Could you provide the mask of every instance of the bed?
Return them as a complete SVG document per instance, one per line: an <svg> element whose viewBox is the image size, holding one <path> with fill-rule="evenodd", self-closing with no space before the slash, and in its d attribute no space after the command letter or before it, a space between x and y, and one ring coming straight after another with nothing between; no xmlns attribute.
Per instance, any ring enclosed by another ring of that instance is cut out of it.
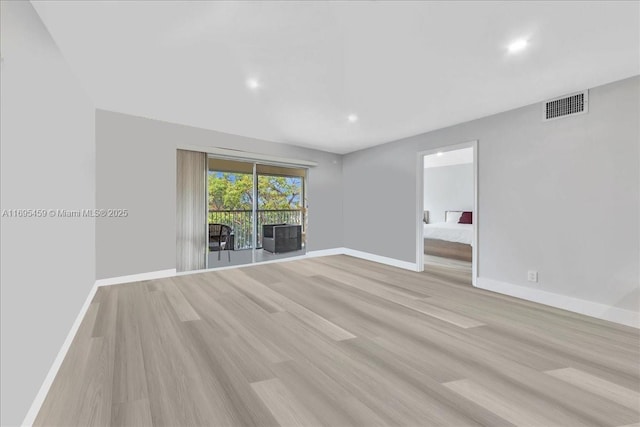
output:
<svg viewBox="0 0 640 427"><path fill-rule="evenodd" d="M436 256L471 262L472 260L472 248L474 235L473 224L469 223L458 223L459 219L464 211L445 211L445 222L435 223L424 223L424 253L428 255ZM469 220L472 214L469 212Z"/></svg>

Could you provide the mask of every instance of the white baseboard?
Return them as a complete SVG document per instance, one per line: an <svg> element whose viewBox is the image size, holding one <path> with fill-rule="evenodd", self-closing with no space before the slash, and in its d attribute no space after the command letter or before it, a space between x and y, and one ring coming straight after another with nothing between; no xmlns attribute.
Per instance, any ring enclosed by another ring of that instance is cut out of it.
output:
<svg viewBox="0 0 640 427"><path fill-rule="evenodd" d="M317 257L336 255L344 254L344 248L333 248L324 250L310 251L303 255L289 257L252 263L211 268L207 269L195 270L174 273L174 275L179 276L204 273L214 271L220 271L232 269L243 268L260 265L287 262Z"/></svg>
<svg viewBox="0 0 640 427"><path fill-rule="evenodd" d="M408 270L415 271L419 271L418 267L416 263L409 262L387 257L356 250L347 248L344 248L344 254L355 257L371 261L396 267Z"/></svg>
<svg viewBox="0 0 640 427"><path fill-rule="evenodd" d="M307 257L320 257L324 256L341 255L345 254L346 248L342 247L338 247L340 248L334 248L321 250L311 251L306 253Z"/></svg>
<svg viewBox="0 0 640 427"><path fill-rule="evenodd" d="M310 258L337 255L348 255L413 271L417 271L416 264L352 249L342 247L311 251L308 252L304 255L279 259L258 262L250 264L234 265L214 268L217 271L254 266L259 265L292 261ZM149 280L207 272L213 271L211 269L207 269L178 272L174 269L163 270L116 277L102 279L96 280L96 286L105 286Z"/></svg>
<svg viewBox="0 0 640 427"><path fill-rule="evenodd" d="M498 281L491 279L478 277L476 286L479 288L523 299L566 310L609 321L633 327L640 328L640 313L629 310L626 310L594 302L522 286Z"/></svg>
<svg viewBox="0 0 640 427"><path fill-rule="evenodd" d="M96 286L104 286L127 283L135 282L140 281L157 279L161 278L172 277L176 275L176 269L166 269L168 270L163 270L144 273L108 278L104 279L100 279L96 281Z"/></svg>
<svg viewBox="0 0 640 427"><path fill-rule="evenodd" d="M22 424L24 426L31 426L34 422L57 374L62 364L92 301L97 290L97 281L90 291L68 334L51 367L30 408Z"/></svg>
<svg viewBox="0 0 640 427"><path fill-rule="evenodd" d="M210 268L206 269L179 272L175 275L180 276L194 274L205 273L215 271L221 271L225 270L245 268L260 265L278 263L286 262L304 259L308 258L307 254L304 255L294 256L286 258L277 259L244 264L224 266Z"/></svg>
<svg viewBox="0 0 640 427"><path fill-rule="evenodd" d="M178 276L203 273L207 272L249 267L259 265L287 262L317 257L340 255L348 255L363 259L413 271L418 271L416 264L387 257L377 255L361 251L342 247L313 251L308 252L304 255L286 258L258 262L254 263L221 267L217 267L214 269L195 270L175 273Z"/></svg>

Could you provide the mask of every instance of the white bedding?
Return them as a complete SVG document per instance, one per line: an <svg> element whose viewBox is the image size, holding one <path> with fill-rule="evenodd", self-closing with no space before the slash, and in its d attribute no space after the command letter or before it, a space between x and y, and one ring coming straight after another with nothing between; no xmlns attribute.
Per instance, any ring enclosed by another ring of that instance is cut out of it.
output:
<svg viewBox="0 0 640 427"><path fill-rule="evenodd" d="M473 224L443 223L435 223L433 224L424 224L424 239L436 239L473 245Z"/></svg>

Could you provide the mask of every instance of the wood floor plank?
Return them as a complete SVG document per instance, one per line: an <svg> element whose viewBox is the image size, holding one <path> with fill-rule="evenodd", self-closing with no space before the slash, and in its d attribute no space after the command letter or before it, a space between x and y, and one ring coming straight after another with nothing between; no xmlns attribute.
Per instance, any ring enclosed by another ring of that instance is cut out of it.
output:
<svg viewBox="0 0 640 427"><path fill-rule="evenodd" d="M544 426L559 425L557 420L550 418L544 413L539 413L538 411L527 406L526 402L515 402L500 395L492 391L492 389L478 384L470 380L459 380L453 382L445 383L444 385L462 396L494 413L517 426Z"/></svg>
<svg viewBox="0 0 640 427"><path fill-rule="evenodd" d="M305 307L288 299L281 302L287 312L288 312L313 328L325 334L329 337L337 341L348 339L355 338L355 335L313 312Z"/></svg>
<svg viewBox="0 0 640 427"><path fill-rule="evenodd" d="M421 300L417 301L412 301L408 304L402 304L416 311L436 318L463 328L471 328L484 325L483 323L460 314L430 304L426 301Z"/></svg>
<svg viewBox="0 0 640 427"><path fill-rule="evenodd" d="M308 426L319 426L321 424L313 414L297 401L296 397L291 393L279 379L275 378L269 380L253 383L251 385L253 389L268 408L282 427L291 426L299 426L303 427Z"/></svg>
<svg viewBox="0 0 640 427"><path fill-rule="evenodd" d="M237 287L245 287L248 293L252 293L261 298L278 309L277 312L286 311L297 317L302 321L337 341L347 339L354 338L354 335L298 303L274 291L270 288L261 283L238 271L234 271L233 276L242 283Z"/></svg>
<svg viewBox="0 0 640 427"><path fill-rule="evenodd" d="M611 400L636 411L640 414L640 393L623 387L585 372L572 368L564 368L545 372L549 375L567 382L578 387Z"/></svg>
<svg viewBox="0 0 640 427"><path fill-rule="evenodd" d="M153 285L155 285L157 290L160 290L166 294L167 298L178 317L182 321L200 320L200 316L186 299L180 289L182 282L187 282L193 279L189 276L185 276L182 280L177 281L173 278L169 278L155 281L151 281ZM180 282L180 286L176 284Z"/></svg>
<svg viewBox="0 0 640 427"><path fill-rule="evenodd" d="M427 399L433 401L438 412L445 413L450 412L446 421L446 425L469 425L476 424L497 426L510 424L481 407L468 402L464 402L446 388L432 378L433 371L424 369L424 366L410 364L397 357L397 354L374 341L363 338L353 339L340 345L347 348L349 353L358 355L365 360L376 370L389 373L423 396L428 396L422 398L423 404Z"/></svg>
<svg viewBox="0 0 640 427"><path fill-rule="evenodd" d="M194 275L192 281L186 281L181 283L185 296L189 302L199 314L201 320L205 320L214 336L237 336L237 333L233 326L226 321L224 317L217 314L215 305L219 298L223 298L226 294L219 291L218 286L221 284L210 275L209 280L205 280L201 275Z"/></svg>
<svg viewBox="0 0 640 427"><path fill-rule="evenodd" d="M113 381L115 358L116 327L118 307L118 290L107 293L102 297L101 308L98 314L91 339L87 350L88 355L79 392L82 398L77 408L76 421L79 425L107 426L111 424Z"/></svg>
<svg viewBox="0 0 640 427"><path fill-rule="evenodd" d="M140 302L139 307L141 314L141 337L152 421L154 425L231 425L233 420L227 409L227 397L221 388L212 382L206 366L194 355L194 350L181 326L183 323L177 316L166 296L163 292L148 292L144 301Z"/></svg>
<svg viewBox="0 0 640 427"><path fill-rule="evenodd" d="M547 346L542 342L524 333L516 334L503 331L498 329L491 325L487 325L473 329L473 333L477 337L491 343L503 356L516 361L526 366L538 371L543 371L555 369L567 366L569 360L564 357L559 357L557 353L553 351L548 351Z"/></svg>
<svg viewBox="0 0 640 427"><path fill-rule="evenodd" d="M385 287L397 291L403 296L416 299L425 298L430 296L424 286L418 287L409 287L399 284L395 277L384 270L379 270L370 266L367 268L354 268L349 257L345 257L345 260L327 260L319 258L313 262L339 269L345 272L354 273L363 278L369 279L384 286ZM316 276L324 270L317 270Z"/></svg>
<svg viewBox="0 0 640 427"><path fill-rule="evenodd" d="M339 426L384 426L389 425L371 409L350 393L338 383L316 366L310 365L302 365L294 361L288 361L274 365L275 370L279 379L285 383L290 390L317 418L322 420L322 425Z"/></svg>
<svg viewBox="0 0 640 427"><path fill-rule="evenodd" d="M191 303L198 309L212 330L221 330L224 336L237 340L241 347L248 346L251 350L270 362L275 363L290 360L290 356L268 340L269 334L262 334L262 325L269 320L260 316L260 307L254 304L252 310L246 306L254 303L240 295L235 296L227 294L215 298L207 292L210 288L207 284L199 288L206 291L189 294ZM253 316L239 320L238 312L250 312ZM243 297L246 303L242 303Z"/></svg>
<svg viewBox="0 0 640 427"><path fill-rule="evenodd" d="M243 272L247 275L258 281L265 284L270 283L287 281L291 276L288 270L283 270L274 268L275 264L263 264L261 265L255 265L249 266L243 269Z"/></svg>
<svg viewBox="0 0 640 427"><path fill-rule="evenodd" d="M533 306L517 307L510 306L510 310L501 310L501 300L482 300L480 304L466 297L454 297L450 295L446 297L431 297L428 302L447 308L453 304L484 323L496 326L504 331L510 330L517 334L525 333L529 335L544 337L546 341L553 340L554 347L571 347L573 342L577 342L581 345L589 344L600 350L592 356L606 356L607 353L618 361L626 360L630 365L634 365L637 350L634 345L640 338L640 332L633 334L620 334L616 331L605 332L607 328L592 327L588 323L586 326L574 321L565 322L554 313L547 312L546 308L537 312ZM547 333L550 328L556 330L554 334ZM609 322L603 322L607 327Z"/></svg>
<svg viewBox="0 0 640 427"><path fill-rule="evenodd" d="M131 401L115 404L113 408L113 413L111 423L112 427L144 427L153 425L151 416L151 412L149 402L147 399L141 399L139 400Z"/></svg>
<svg viewBox="0 0 640 427"><path fill-rule="evenodd" d="M331 277L333 279L360 290L390 301L401 303L415 298L414 294L395 287L386 286L381 283L338 268L328 266L323 270L322 275ZM316 275L318 274L316 269Z"/></svg>
<svg viewBox="0 0 640 427"><path fill-rule="evenodd" d="M83 372L84 376L81 388L79 392L82 397L79 403L78 411L74 420L77 425L98 426L109 426L111 423L112 401L111 394L112 390L113 362L113 351L109 348L113 346L109 338L103 337L91 339L88 350L88 360L87 369Z"/></svg>
<svg viewBox="0 0 640 427"><path fill-rule="evenodd" d="M429 298L423 299L411 298L388 292L384 289L378 289L372 294L384 300L389 301L417 312L452 324L462 328L470 328L484 325L483 323L452 311L448 310L429 304ZM367 282L358 286L352 286L352 287L363 292L370 283ZM351 286L341 280L340 283Z"/></svg>
<svg viewBox="0 0 640 427"><path fill-rule="evenodd" d="M231 285L241 293L246 296L267 311L271 313L284 311L284 309L279 303L281 296L274 292L260 281L253 278L249 275L239 269L227 272L227 275Z"/></svg>
<svg viewBox="0 0 640 427"><path fill-rule="evenodd" d="M275 265L273 269L281 271L286 274L291 275L292 273L296 275L309 277L317 274L317 266L313 264L306 263L303 261L299 262L295 262L293 265L289 262L285 262L280 264Z"/></svg>
<svg viewBox="0 0 640 427"><path fill-rule="evenodd" d="M273 426L278 425L267 409L260 401L252 390L250 385L251 373L244 371L245 364L240 360L241 354L230 352L228 348L220 348L219 343L210 339L206 325L202 322L191 322L181 326L192 345L192 351L196 357L201 374L210 383L223 395L221 400L225 400L224 410L232 421L230 425L253 426ZM274 379L275 375L271 369L267 379ZM258 358L252 358L252 363L262 363Z"/></svg>
<svg viewBox="0 0 640 427"><path fill-rule="evenodd" d="M640 391L640 332L635 329L471 287L468 273L430 266L428 272L417 273L346 256L334 256L216 271L99 288L94 297L36 419L35 425L83 426L88 425L243 426L316 425L347 426L510 426L515 425L621 427L640 422L640 408L636 404Z"/></svg>
<svg viewBox="0 0 640 427"><path fill-rule="evenodd" d="M92 337L103 337L109 334L115 326L118 306L117 305L118 301L117 294L117 289L111 290L103 290L99 307L99 311L97 315L92 333Z"/></svg>
<svg viewBox="0 0 640 427"><path fill-rule="evenodd" d="M255 313L257 306L248 305L246 300L228 297L220 300L220 305L221 309L217 310L218 313L228 316L229 321L233 324L237 331L239 336L246 342L265 359L272 363L276 363L291 360L291 356L274 342L271 338L271 330L264 330L264 325L272 322L268 319ZM237 313L243 313L247 314L241 322L238 319Z"/></svg>
<svg viewBox="0 0 640 427"><path fill-rule="evenodd" d="M115 406L120 403L144 401L148 398L147 384L138 321L136 314L136 302L142 298L143 291L140 287L120 288L117 293L118 301L118 307L116 323L116 333L114 361L114 374L112 402ZM128 409L124 405L125 413Z"/></svg>
<svg viewBox="0 0 640 427"><path fill-rule="evenodd" d="M334 343L323 335L311 333L311 329L297 321L287 313L280 313L277 318L279 322L279 326L297 338L296 344L305 358L347 389L349 393L373 410L390 425L473 425L477 424L461 414L448 411L446 407L441 407L436 401L396 376L380 371L365 358L357 357L345 348L351 340ZM334 344L327 347L327 343Z"/></svg>

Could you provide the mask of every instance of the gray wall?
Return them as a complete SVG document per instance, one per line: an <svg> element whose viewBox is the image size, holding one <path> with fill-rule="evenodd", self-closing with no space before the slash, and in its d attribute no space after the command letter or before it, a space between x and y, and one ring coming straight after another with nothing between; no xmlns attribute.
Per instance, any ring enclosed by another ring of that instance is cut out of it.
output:
<svg viewBox="0 0 640 427"><path fill-rule="evenodd" d="M96 227L97 279L176 268L176 148L181 145L228 148L297 159L316 161L320 165L310 169L308 179L309 210L308 251L342 247L342 163L339 155L239 136L101 110L96 111L97 172L96 183L98 208L121 208L130 210L127 218L98 219Z"/></svg>
<svg viewBox="0 0 640 427"><path fill-rule="evenodd" d="M32 6L30 2L2 2L0 4L1 51L3 59L0 74L1 131L1 209L89 209L95 206L94 108L89 98L85 95ZM75 218L6 218L2 220L1 259L1 421L1 425L17 425L22 422L95 281L94 244L94 220Z"/></svg>
<svg viewBox="0 0 640 427"><path fill-rule="evenodd" d="M346 247L415 263L416 152L478 139L479 196L479 277L491 279L632 310L639 310L638 286L639 282L639 126L640 77L636 77L591 89L588 114L542 123L540 103L349 154L343 158L345 241ZM535 284L525 281L528 269L539 270L539 283ZM379 229L391 221L395 231L380 238Z"/></svg>
<svg viewBox="0 0 640 427"><path fill-rule="evenodd" d="M473 211L474 195L473 163L468 164L463 164L444 166L425 168L424 173L424 209L429 211L429 223L445 222L445 211L450 210L454 210Z"/></svg>

